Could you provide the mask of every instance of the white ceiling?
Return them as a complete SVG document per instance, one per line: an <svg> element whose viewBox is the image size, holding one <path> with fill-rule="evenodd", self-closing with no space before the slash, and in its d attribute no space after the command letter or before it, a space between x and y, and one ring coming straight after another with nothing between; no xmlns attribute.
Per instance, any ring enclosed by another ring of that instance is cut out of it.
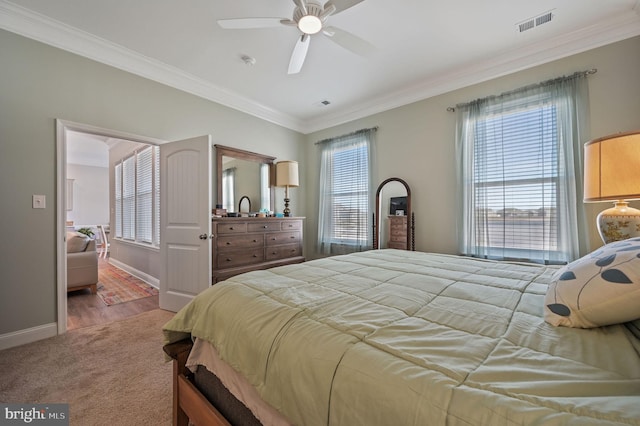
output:
<svg viewBox="0 0 640 426"><path fill-rule="evenodd" d="M221 29L216 19L252 17L291 17L294 6L293 0L0 0L0 27L175 87L304 133L308 133L543 63L640 34L640 0L466 0L446 1L410 0L367 0L329 18L328 24L350 32L376 46L376 53L364 58L347 51L321 34L312 36L307 60L299 74L287 75L289 58L299 33L295 27L237 30ZM516 24L549 11L554 14L551 22L522 33L516 32ZM255 65L244 64L242 54L255 58ZM318 106L322 100L329 100L330 106Z"/></svg>

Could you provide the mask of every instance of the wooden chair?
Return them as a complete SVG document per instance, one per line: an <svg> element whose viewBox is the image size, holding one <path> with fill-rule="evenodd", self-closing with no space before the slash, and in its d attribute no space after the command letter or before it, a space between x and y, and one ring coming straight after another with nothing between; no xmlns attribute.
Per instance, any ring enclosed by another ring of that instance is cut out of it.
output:
<svg viewBox="0 0 640 426"><path fill-rule="evenodd" d="M106 258L108 254L110 245L109 241L108 243L107 233L105 229L104 225L97 225L98 230L100 234L100 240L101 240L98 248L100 252L100 257Z"/></svg>

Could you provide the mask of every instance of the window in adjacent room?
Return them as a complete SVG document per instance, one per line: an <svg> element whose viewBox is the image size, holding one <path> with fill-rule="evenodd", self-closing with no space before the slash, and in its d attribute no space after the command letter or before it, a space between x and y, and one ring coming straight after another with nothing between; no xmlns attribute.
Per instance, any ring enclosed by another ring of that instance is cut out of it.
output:
<svg viewBox="0 0 640 426"><path fill-rule="evenodd" d="M318 250L325 254L337 254L371 249L372 190L373 178L372 174L374 137L376 128L361 130L348 135L319 142L321 149L319 222L318 237Z"/></svg>
<svg viewBox="0 0 640 426"><path fill-rule="evenodd" d="M462 190L459 217L459 233L460 249L463 254L494 259L514 259L547 263L565 263L578 258L584 242L580 241L583 229L581 158L586 126L583 108L586 104L587 90L585 73L555 80L494 97L482 99L456 107L458 114L457 145L459 160L459 182Z"/></svg>
<svg viewBox="0 0 640 426"><path fill-rule="evenodd" d="M160 238L160 205L159 200L160 196L159 179L159 147L153 146L146 146L115 164L115 236L122 239L158 247Z"/></svg>

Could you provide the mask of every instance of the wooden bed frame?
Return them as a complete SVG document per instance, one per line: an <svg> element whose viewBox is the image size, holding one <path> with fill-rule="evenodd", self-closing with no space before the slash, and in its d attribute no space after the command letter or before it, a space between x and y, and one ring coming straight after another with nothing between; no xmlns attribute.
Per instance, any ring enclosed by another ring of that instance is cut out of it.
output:
<svg viewBox="0 0 640 426"><path fill-rule="evenodd" d="M190 421L197 425L226 426L232 426L227 420L209 401L196 387L191 380L192 374L189 369L185 366L188 356L193 346L191 339L189 338L170 344L164 346L162 350L173 359L173 426L188 426Z"/></svg>

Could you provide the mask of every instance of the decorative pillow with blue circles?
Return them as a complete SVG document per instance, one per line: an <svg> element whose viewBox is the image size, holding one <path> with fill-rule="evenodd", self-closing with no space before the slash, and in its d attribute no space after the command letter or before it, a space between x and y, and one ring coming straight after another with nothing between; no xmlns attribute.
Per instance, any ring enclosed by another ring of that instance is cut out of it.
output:
<svg viewBox="0 0 640 426"><path fill-rule="evenodd" d="M554 276L546 294L544 314L545 321L555 326L590 328L632 321L640 318L640 238L633 238L608 244L560 269Z"/></svg>

